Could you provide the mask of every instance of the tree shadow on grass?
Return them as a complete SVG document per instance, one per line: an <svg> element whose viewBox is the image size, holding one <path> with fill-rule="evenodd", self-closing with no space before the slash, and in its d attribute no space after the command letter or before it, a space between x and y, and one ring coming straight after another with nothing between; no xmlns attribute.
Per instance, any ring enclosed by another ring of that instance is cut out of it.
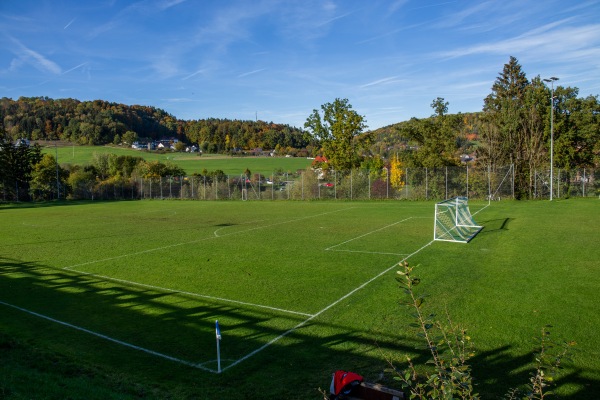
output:
<svg viewBox="0 0 600 400"><path fill-rule="evenodd" d="M431 356L425 351L415 349L419 343L413 332L398 327L402 334L372 334L359 321L328 323L326 314L309 320L306 316L285 314L276 311L211 299L200 299L185 293L170 292L26 262L0 258L0 329L35 346L41 346L84 365L98 366L108 374L130 377L129 381L150 387L159 386L175 398L320 399L317 387L328 388L332 371L339 369L353 370L367 379L398 387L383 371L387 366L385 354L410 354L414 364L425 365ZM478 354L472 359L473 373L483 398L498 398L510 388L527 382L533 355L513 356L509 345ZM573 387L573 395L565 399L595 399L600 397L598 380L586 378L581 370L569 370L555 383ZM219 375L206 370L217 370L214 322L218 318L222 323L221 355L225 371ZM84 398L83 394L65 393L65 397ZM343 314L345 307L339 307L334 311ZM598 371L588 371L588 375L598 376ZM399 306L398 313L405 312Z"/></svg>

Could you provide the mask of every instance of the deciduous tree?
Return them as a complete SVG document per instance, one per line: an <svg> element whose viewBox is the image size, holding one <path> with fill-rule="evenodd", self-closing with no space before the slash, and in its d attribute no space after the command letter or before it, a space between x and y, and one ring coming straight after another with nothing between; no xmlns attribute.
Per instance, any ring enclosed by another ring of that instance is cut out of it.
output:
<svg viewBox="0 0 600 400"><path fill-rule="evenodd" d="M353 110L347 99L336 98L333 103L327 103L321 106L321 112L315 109L305 122L304 126L322 147L324 155L328 159L331 166L337 170L348 170L359 166L362 158L362 151L367 147L370 136L362 133L366 126L364 117Z"/></svg>

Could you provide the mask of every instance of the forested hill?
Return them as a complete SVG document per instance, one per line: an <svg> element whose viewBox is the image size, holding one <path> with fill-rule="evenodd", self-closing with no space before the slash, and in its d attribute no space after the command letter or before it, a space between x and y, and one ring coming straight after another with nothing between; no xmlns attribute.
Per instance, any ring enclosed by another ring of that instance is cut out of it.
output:
<svg viewBox="0 0 600 400"><path fill-rule="evenodd" d="M146 139L176 138L186 143L197 143L214 151L224 151L235 148L258 148L272 149L278 146L300 148L307 146L302 130L286 125L262 121L248 121L217 119L193 120L181 120L163 110L151 106L127 105L100 100L90 101L81 101L74 99L53 99L46 97L21 98L17 100L6 98L0 99L0 132L4 132L13 139L24 138L32 140L62 140L78 144L95 145L121 142L124 134L134 132L136 137Z"/></svg>

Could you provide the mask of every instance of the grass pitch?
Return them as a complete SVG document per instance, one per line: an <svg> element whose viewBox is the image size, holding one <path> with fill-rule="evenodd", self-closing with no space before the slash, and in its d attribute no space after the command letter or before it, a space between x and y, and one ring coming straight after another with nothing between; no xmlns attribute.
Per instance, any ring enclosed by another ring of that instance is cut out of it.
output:
<svg viewBox="0 0 600 400"><path fill-rule="evenodd" d="M8 364L13 372L0 378L0 389L13 394L13 398L48 397L64 392L78 398L80 380L91 376L98 394L89 393L81 398L124 398L149 397L194 398L319 399L318 387L327 387L334 369L351 369L374 381L387 366L386 357L400 362L403 353L424 364L428 357L415 349L416 335L407 327L411 318L397 304L402 295L394 280L397 262L407 257L416 268L434 312L447 308L454 320L470 328L478 350L473 362L479 392L489 399L527 380L535 338L542 326L553 323L552 335L579 342L567 375L558 382L558 393L575 398L597 398L600 373L597 304L598 296L597 201L583 199L552 202L511 202L470 205L476 220L486 228L469 244L433 242L433 202L229 202L136 201L115 203L65 203L61 205L2 207L0 278L0 332L17 352L32 346L42 354L32 368L59 354L77 372L65 389L43 384L47 377L34 375L40 385L19 385L19 371L30 376L28 366ZM215 374L217 367L214 325L218 318L221 328L222 374ZM39 397L32 390L46 390Z"/></svg>
<svg viewBox="0 0 600 400"><path fill-rule="evenodd" d="M259 173L269 178L276 171L280 170L284 173L294 173L298 170L304 170L311 164L312 160L300 157L236 157L213 154L198 155L199 153L142 151L120 146L64 146L55 148L52 144L42 148L43 153L47 153L57 157L60 164L91 165L95 154L114 154L120 156L126 156L141 157L148 161L158 161L164 163L172 163L182 168L187 174L200 173L205 169L209 171L222 170L226 175L242 175L247 168L252 174Z"/></svg>

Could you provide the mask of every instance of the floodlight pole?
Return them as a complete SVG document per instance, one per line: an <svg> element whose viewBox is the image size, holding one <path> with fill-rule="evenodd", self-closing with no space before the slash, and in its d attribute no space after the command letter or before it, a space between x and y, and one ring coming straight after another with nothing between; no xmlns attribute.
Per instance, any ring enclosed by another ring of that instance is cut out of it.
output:
<svg viewBox="0 0 600 400"><path fill-rule="evenodd" d="M543 79L543 81L551 83L551 96L550 100L551 110L551 133L550 154L550 201L554 200L553 199L553 121L554 99L554 92L553 85L554 81L560 80L556 77L552 77L548 79Z"/></svg>

